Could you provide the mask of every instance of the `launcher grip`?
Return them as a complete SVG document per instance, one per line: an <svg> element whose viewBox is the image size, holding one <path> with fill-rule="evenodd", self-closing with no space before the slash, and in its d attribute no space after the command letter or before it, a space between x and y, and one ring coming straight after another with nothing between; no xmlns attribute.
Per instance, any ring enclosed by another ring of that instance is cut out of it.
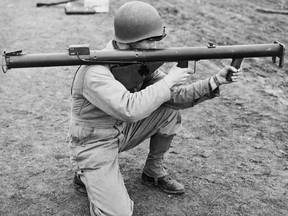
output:
<svg viewBox="0 0 288 216"><path fill-rule="evenodd" d="M184 68L188 68L188 61L179 61L177 65L177 67Z"/></svg>
<svg viewBox="0 0 288 216"><path fill-rule="evenodd" d="M236 67L234 68L239 69L243 60L243 58L236 58L238 59L233 59L231 63L231 66Z"/></svg>
<svg viewBox="0 0 288 216"><path fill-rule="evenodd" d="M233 59L231 63L231 66L236 67L234 68L239 69L243 60L243 58L236 58L238 59ZM226 78L226 80L231 81L232 81L231 77L233 73L231 70L227 75Z"/></svg>

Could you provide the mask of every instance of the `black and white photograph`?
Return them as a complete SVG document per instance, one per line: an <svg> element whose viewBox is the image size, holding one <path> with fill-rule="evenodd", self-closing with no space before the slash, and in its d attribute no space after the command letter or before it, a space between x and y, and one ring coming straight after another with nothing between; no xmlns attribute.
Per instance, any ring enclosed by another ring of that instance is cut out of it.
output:
<svg viewBox="0 0 288 216"><path fill-rule="evenodd" d="M288 62L286 52L288 41L288 0L125 0L0 0L0 50L1 54L0 95L0 216L288 216Z"/></svg>

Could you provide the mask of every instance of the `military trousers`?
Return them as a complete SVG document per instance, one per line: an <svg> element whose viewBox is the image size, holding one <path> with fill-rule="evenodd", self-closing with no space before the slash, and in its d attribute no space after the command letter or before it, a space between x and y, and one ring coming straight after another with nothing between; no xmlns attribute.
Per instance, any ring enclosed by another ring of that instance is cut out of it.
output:
<svg viewBox="0 0 288 216"><path fill-rule="evenodd" d="M119 169L118 154L124 151L126 151L135 147L150 137L150 149L143 171L146 175L153 177L160 177L166 175L166 171L164 170L162 165L164 154L168 151L174 135L181 129L181 118L179 110L173 109L165 106L161 106L146 118L137 122L120 124L115 126L118 132L117 136L104 142L92 141L91 139L87 140L91 147L86 147L84 152L91 151L97 151L93 157L93 163L90 155L86 163L82 163L77 172L86 187L90 204L90 212L91 216L130 216L133 212L133 202L130 198L124 183L124 181ZM77 150L77 144L72 144ZM92 164L94 168L88 168Z"/></svg>

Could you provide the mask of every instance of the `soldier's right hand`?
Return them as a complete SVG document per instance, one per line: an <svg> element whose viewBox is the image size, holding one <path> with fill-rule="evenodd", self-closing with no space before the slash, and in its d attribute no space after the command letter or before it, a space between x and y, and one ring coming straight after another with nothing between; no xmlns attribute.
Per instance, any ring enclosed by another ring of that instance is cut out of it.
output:
<svg viewBox="0 0 288 216"><path fill-rule="evenodd" d="M193 72L194 71L190 68L181 68L176 66L176 63L170 70L166 76L165 75L164 79L170 88L176 85L178 85L185 84L187 80Z"/></svg>

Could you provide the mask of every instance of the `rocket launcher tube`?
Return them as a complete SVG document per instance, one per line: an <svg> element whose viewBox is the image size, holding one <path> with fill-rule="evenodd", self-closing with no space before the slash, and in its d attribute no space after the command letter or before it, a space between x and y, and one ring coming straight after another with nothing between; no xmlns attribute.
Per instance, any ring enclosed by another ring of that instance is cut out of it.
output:
<svg viewBox="0 0 288 216"><path fill-rule="evenodd" d="M21 50L10 52L4 52L2 58L2 69L4 73L9 69L15 68L36 67L64 66L81 65L113 64L126 63L169 62L198 61L208 59L235 59L261 57L272 57L273 62L276 63L276 59L279 58L279 67L283 67L284 63L285 46L278 42L268 44L240 45L218 46L211 45L199 47L185 47L181 48L179 47L163 49L141 50L102 50L90 51L89 46L85 45L80 45L70 46L68 49L68 53L50 53L28 54L22 54Z"/></svg>

